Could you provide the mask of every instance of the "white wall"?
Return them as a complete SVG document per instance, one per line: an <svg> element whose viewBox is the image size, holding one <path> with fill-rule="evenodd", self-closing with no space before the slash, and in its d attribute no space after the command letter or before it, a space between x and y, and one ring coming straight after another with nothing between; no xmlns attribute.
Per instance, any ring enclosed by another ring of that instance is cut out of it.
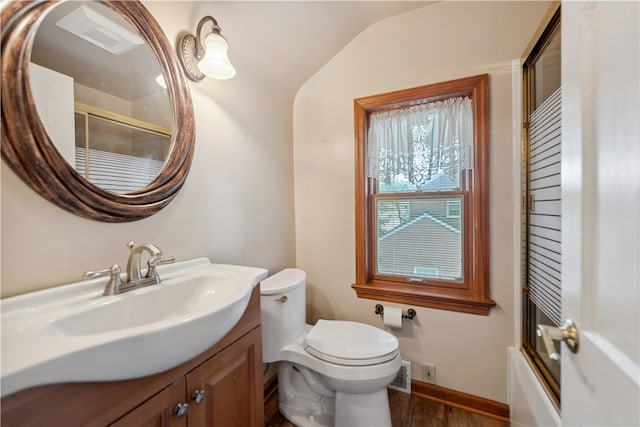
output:
<svg viewBox="0 0 640 427"><path fill-rule="evenodd" d="M129 100L98 90L97 89L74 82L74 101L126 116L132 117L132 106Z"/></svg>
<svg viewBox="0 0 640 427"><path fill-rule="evenodd" d="M511 60L520 57L549 5L545 2L444 2L381 21L364 31L302 86L294 103L294 141L296 232L296 251L298 266L308 272L308 320L313 322L319 318L349 319L382 326L382 320L373 314L376 301L357 298L350 286L354 279L354 176L353 99L360 97L485 73L490 73L490 164L491 296L498 304L487 317L432 309L416 308L418 318L398 332L403 358L413 361L413 378L421 378L421 362L435 363L437 370L437 383L441 386L503 402L507 402L507 347L512 346L514 338L513 229L512 131L511 110Z"/></svg>
<svg viewBox="0 0 640 427"><path fill-rule="evenodd" d="M226 262L265 267L273 271L295 264L291 115L292 98L286 96L274 97L269 88L260 86L245 73L228 82L209 79L199 83L190 83L194 103L196 124L196 145L194 161L188 178L182 190L170 205L154 216L137 222L121 224L102 223L83 219L60 209L33 192L3 162L1 188L1 290L4 297L79 280L84 271L107 267L114 263L125 264L128 255L127 241L152 242L179 260L208 255L214 262ZM170 42L175 43L181 31L193 31L200 16L192 16L192 8L202 6L203 2L166 2L144 1L145 5L162 26Z"/></svg>

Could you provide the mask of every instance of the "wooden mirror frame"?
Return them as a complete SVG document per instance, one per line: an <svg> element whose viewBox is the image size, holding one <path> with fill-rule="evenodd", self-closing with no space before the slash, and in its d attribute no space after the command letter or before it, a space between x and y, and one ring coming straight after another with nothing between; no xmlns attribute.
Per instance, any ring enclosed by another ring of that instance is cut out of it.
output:
<svg viewBox="0 0 640 427"><path fill-rule="evenodd" d="M172 143L168 157L163 168L155 180L145 187L132 193L120 194L101 189L84 178L69 165L57 150L48 135L37 113L29 79L29 66L33 38L44 15L59 3L54 1L32 2L16 1L4 6L1 12L1 47L2 91L1 96L2 126L1 151L3 159L22 180L42 196L62 208L82 217L105 222L126 222L138 220L154 214L171 202L185 181L193 157L195 125L192 102L187 81L180 67L176 56L161 28L148 10L138 1L101 0L100 2L118 13L138 30L160 63L169 94L173 117Z"/></svg>

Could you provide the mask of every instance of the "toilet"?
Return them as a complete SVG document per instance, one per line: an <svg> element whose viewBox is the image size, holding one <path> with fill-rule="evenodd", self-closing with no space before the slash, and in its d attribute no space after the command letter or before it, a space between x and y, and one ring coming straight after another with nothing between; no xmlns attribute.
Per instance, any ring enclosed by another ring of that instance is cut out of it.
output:
<svg viewBox="0 0 640 427"><path fill-rule="evenodd" d="M278 362L279 411L291 422L300 427L330 426L343 427L351 426L372 427L391 426L387 387L397 375L401 365L401 359L397 338L383 330L366 324L348 321L320 320L313 326L306 324L305 271L290 268L283 270L260 283L263 356L263 363Z"/></svg>

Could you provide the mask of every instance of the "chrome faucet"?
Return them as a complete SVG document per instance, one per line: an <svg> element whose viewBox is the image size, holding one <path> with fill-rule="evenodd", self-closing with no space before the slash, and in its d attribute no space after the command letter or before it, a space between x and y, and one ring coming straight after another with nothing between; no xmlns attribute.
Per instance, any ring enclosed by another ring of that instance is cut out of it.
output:
<svg viewBox="0 0 640 427"><path fill-rule="evenodd" d="M136 246L134 242L130 241L127 245L130 250L126 268L127 276L127 282L122 286L126 287L130 286L139 287L145 286L151 284L159 284L161 281L156 269L157 265L168 263L172 263L176 258L170 257L165 258L163 252L153 244L146 243ZM147 263L147 269L146 274L142 275L141 257L144 252L148 253L150 257Z"/></svg>
<svg viewBox="0 0 640 427"><path fill-rule="evenodd" d="M144 278L143 277L140 262L142 253L147 252L150 256L149 262L154 259L163 259L163 252L153 244L142 244L136 247L133 241L130 241L127 245L130 250L130 252L126 267L127 279L129 283L138 281ZM151 264L149 264L145 278L150 277L155 274L155 264L152 272Z"/></svg>
<svg viewBox="0 0 640 427"><path fill-rule="evenodd" d="M89 271L84 274L85 277L97 277L110 275L110 278L104 290L103 295L114 295L150 285L162 283L156 269L157 265L175 262L175 257L164 257L163 251L152 244L143 244L136 246L132 240L127 245L130 250L126 268L127 279L124 284L120 277L121 269L117 264L108 269L96 271ZM150 256L147 262L147 270L145 274L142 274L141 255L146 252Z"/></svg>

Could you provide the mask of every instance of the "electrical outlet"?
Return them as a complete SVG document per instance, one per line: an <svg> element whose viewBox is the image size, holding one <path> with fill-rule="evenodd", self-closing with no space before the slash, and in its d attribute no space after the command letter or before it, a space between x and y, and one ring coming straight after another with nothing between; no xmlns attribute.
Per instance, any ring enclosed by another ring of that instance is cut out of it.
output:
<svg viewBox="0 0 640 427"><path fill-rule="evenodd" d="M431 384L435 384L436 382L436 368L434 364L424 363L423 362L422 368L423 380L427 383Z"/></svg>

